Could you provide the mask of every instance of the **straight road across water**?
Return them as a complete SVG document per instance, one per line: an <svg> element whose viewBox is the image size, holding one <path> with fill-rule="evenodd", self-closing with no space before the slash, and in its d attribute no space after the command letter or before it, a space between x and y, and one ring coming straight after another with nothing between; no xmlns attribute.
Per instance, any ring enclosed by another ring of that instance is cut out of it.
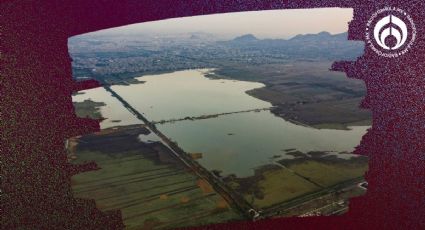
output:
<svg viewBox="0 0 425 230"><path fill-rule="evenodd" d="M197 176L207 181L214 189L218 193L232 206L239 210L242 214L248 218L258 218L258 213L251 204L250 204L244 199L239 195L229 188L218 178L199 164L198 162L194 160L183 150L176 143L172 141L166 136L157 129L154 123L151 122L146 118L138 111L134 108L123 98L112 89L106 82L100 81L103 85L103 87L122 103L124 107L137 117L139 120L143 121L146 126L150 131L154 133L160 138L162 143L168 147L174 155L177 158L193 171Z"/></svg>

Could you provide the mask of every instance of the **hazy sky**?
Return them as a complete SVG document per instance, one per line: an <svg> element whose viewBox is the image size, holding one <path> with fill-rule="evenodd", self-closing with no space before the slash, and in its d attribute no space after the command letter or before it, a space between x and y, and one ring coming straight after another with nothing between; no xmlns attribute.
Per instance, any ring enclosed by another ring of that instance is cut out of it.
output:
<svg viewBox="0 0 425 230"><path fill-rule="evenodd" d="M100 33L114 33L122 34L147 33L170 34L194 32L205 32L215 34L221 36L232 37L244 34L251 33L260 38L288 38L298 34L313 33L317 33L323 31L327 31L333 34L348 31L348 23L352 18L352 9L331 8L321 9L297 10L282 10L260 11L220 14L180 18L151 22L142 23L105 30Z"/></svg>

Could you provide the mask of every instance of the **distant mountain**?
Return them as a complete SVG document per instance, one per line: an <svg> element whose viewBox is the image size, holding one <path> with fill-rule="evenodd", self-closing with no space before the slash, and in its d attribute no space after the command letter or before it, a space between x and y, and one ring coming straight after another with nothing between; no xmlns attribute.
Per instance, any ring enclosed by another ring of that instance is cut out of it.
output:
<svg viewBox="0 0 425 230"><path fill-rule="evenodd" d="M220 44L227 46L230 48L234 48L247 51L268 54L284 54L289 57L298 58L304 57L307 58L324 58L328 59L339 58L350 58L359 56L362 54L364 47L364 43L357 41L351 41L347 40L347 32L333 35L328 32L321 32L316 34L301 34L289 39L258 39L251 34L240 36L228 41L220 42Z"/></svg>
<svg viewBox="0 0 425 230"><path fill-rule="evenodd" d="M333 35L328 32L321 32L317 34L311 34L297 35L294 37L288 40L288 41L297 42L308 42L327 41L338 41L336 40L342 41L346 41L347 39L348 34L347 32L339 34Z"/></svg>
<svg viewBox="0 0 425 230"><path fill-rule="evenodd" d="M237 37L232 40L234 42L254 42L259 40L253 35L251 34L247 34L245 35L244 35Z"/></svg>
<svg viewBox="0 0 425 230"><path fill-rule="evenodd" d="M299 34L288 40L308 39L313 38L324 38L332 36L329 32L324 31L322 32L321 32L317 34Z"/></svg>

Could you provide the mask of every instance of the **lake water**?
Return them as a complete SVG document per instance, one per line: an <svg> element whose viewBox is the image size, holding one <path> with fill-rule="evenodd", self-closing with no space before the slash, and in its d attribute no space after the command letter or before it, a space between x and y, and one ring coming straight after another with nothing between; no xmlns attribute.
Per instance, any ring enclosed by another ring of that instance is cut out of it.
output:
<svg viewBox="0 0 425 230"><path fill-rule="evenodd" d="M78 91L82 94L78 94L72 97L73 102L81 102L89 99L96 102L103 102L107 105L98 107L102 115L105 119L100 124L100 128L103 129L119 125L122 126L134 124L142 124L143 122L138 119L131 113L115 98L108 92L103 88L97 88L88 90Z"/></svg>
<svg viewBox="0 0 425 230"><path fill-rule="evenodd" d="M350 127L352 130L338 130L318 129L297 125L275 116L267 110L258 112L246 112L220 116L208 119L179 121L171 123L157 124L157 128L164 134L176 142L187 152L202 153L203 157L198 161L208 169L222 170L223 175L234 174L241 177L253 175L253 168L284 158L293 158L285 154L287 149L296 149L302 151L318 151L351 152L359 143L362 137L366 132L369 126L362 126ZM122 97L149 120L154 121L240 111L271 107L270 103L249 96L245 91L265 86L260 83L226 80L216 80L208 79L204 75L209 70L187 70L166 74L145 76L137 78L145 83L126 86L115 86L111 88ZM102 98L111 97L108 93L89 90L83 95L79 95L79 100L90 97L95 101L102 101L108 105L100 111L105 117L122 120L119 125L135 123L135 118L114 98ZM351 154L338 154L342 157L351 157ZM108 122L106 126L112 125Z"/></svg>
<svg viewBox="0 0 425 230"><path fill-rule="evenodd" d="M197 116L247 110L251 109L271 107L270 103L254 98L246 94L244 91L265 86L260 83L226 80L212 80L203 76L209 70L187 70L165 74L144 76L136 79L146 82L143 84L135 84L128 86L123 86L119 85L110 87L116 92L137 110L145 115L147 119L153 121L166 120L174 118L183 118L189 116Z"/></svg>
<svg viewBox="0 0 425 230"><path fill-rule="evenodd" d="M315 129L293 124L273 115L267 111L228 115L212 119L189 121L182 121L171 124L156 125L158 129L170 138L175 141L187 152L203 152L203 158L199 160L202 165L209 169L217 169L222 170L224 175L233 173L239 176L247 176L252 175L254 168L262 165L269 164L276 160L284 158L293 158L285 153L285 149L296 149L302 151L335 151L339 152L346 151L352 151L355 146L359 144L361 137L366 131L367 127L354 127L349 131L337 130ZM278 159L273 157L280 154L282 157Z"/></svg>

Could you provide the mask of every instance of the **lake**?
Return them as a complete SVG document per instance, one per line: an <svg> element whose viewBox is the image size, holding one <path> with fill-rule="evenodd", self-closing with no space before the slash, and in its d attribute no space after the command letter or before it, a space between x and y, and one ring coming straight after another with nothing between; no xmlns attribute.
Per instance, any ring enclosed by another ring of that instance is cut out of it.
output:
<svg viewBox="0 0 425 230"><path fill-rule="evenodd" d="M186 120L160 124L155 125L161 132L177 143L184 150L189 153L202 153L202 158L198 160L203 166L210 170L221 170L223 175L235 174L239 177L245 177L253 175L255 168L281 159L293 157L286 154L290 148L304 152L309 151L329 151L333 154L346 158L353 157L353 154L337 154L341 152L351 152L357 146L369 127L365 126L356 126L346 130L317 129L305 126L294 124L274 115L267 110L229 114L200 120ZM145 76L136 78L145 83L126 85L116 85L111 88L117 93L150 121L157 121L244 111L248 110L270 108L272 104L247 95L246 91L265 86L260 83L206 78L204 75L212 70L204 69L179 71L171 73ZM89 98L97 102L103 102L108 105L100 108L103 116L109 118L101 123L102 128L117 125L124 125L141 123L114 98L103 89L85 90L85 94L75 96L74 101ZM112 125L111 120L122 120ZM142 136L141 140L148 140Z"/></svg>
<svg viewBox="0 0 425 230"><path fill-rule="evenodd" d="M73 102L81 102L85 100L91 100L97 102L102 102L107 105L99 107L101 113L103 118L105 118L100 124L100 128L104 129L112 127L119 125L121 126L135 124L142 124L143 122L138 119L131 113L115 98L108 92L103 88L98 88L87 90L79 91L79 94L73 96L72 98Z"/></svg>

